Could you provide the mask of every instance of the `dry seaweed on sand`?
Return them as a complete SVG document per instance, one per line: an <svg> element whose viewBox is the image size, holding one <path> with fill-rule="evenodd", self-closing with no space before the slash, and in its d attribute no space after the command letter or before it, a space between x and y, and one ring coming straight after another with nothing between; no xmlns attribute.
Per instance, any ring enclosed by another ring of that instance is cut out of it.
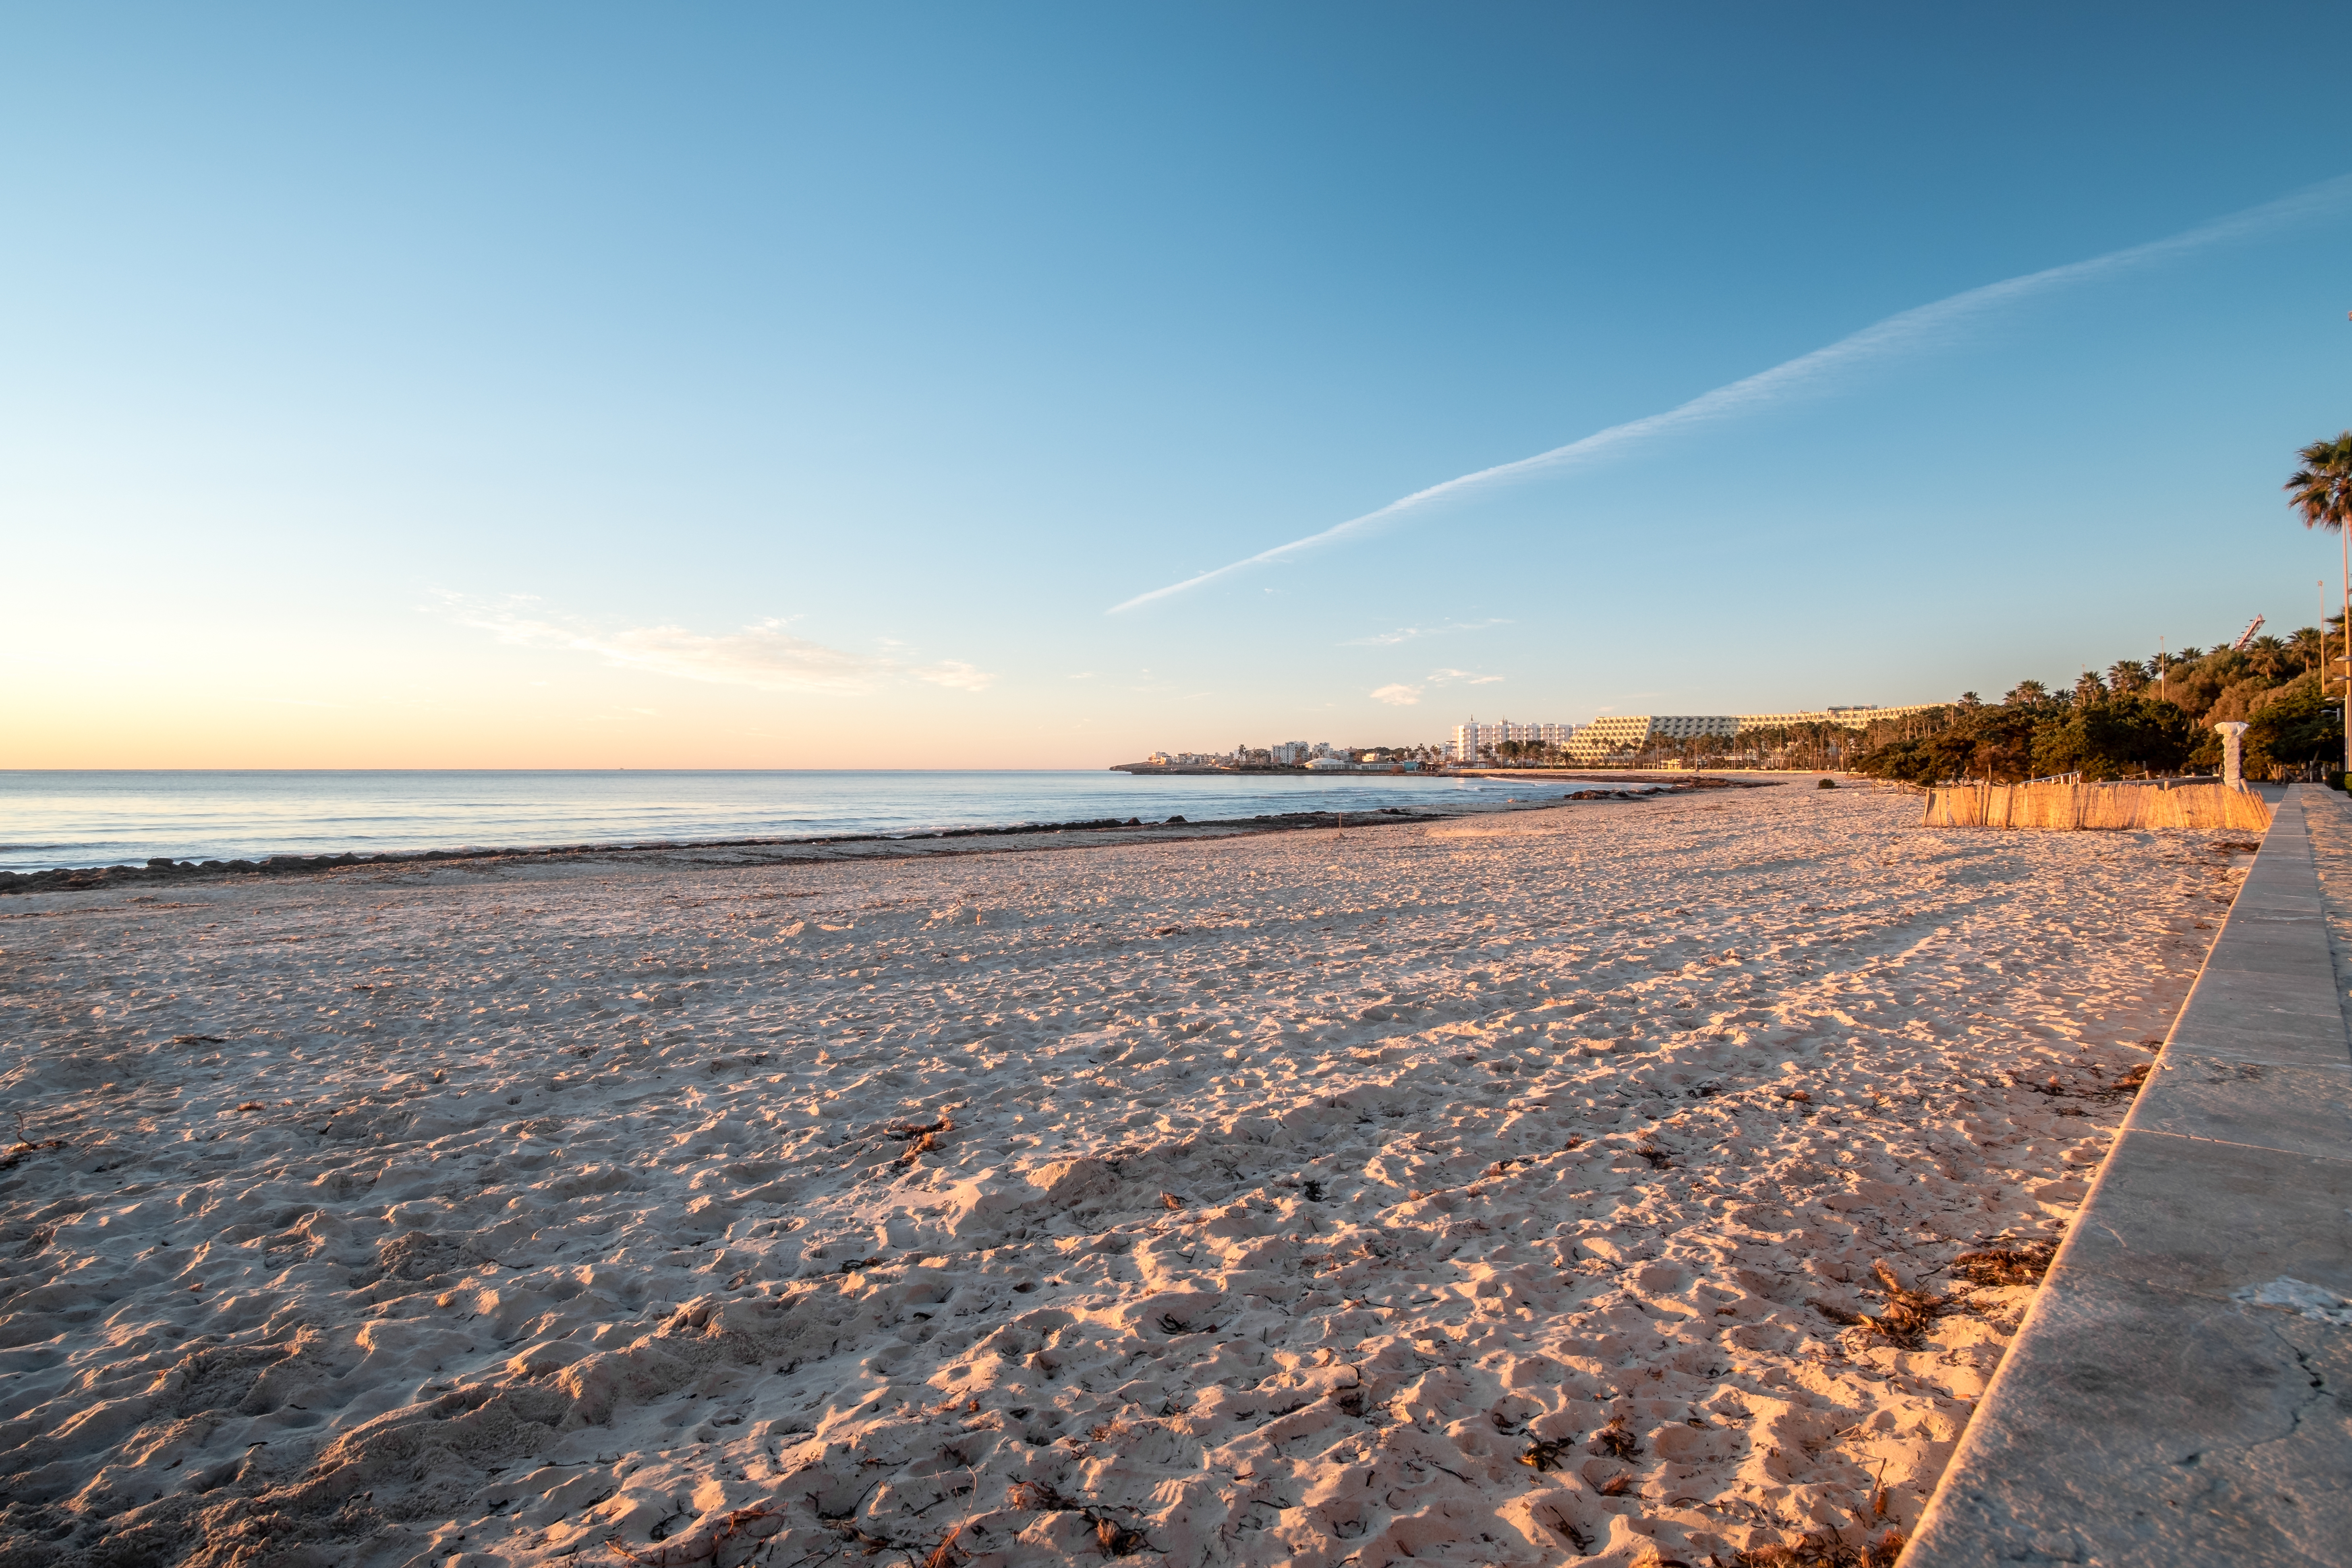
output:
<svg viewBox="0 0 2352 1568"><path fill-rule="evenodd" d="M953 1568L960 1559L969 1558L973 1553L960 1542L969 1519L957 1521L929 1548L873 1533L857 1525L854 1511L836 1515L825 1513L818 1509L819 1524L843 1539L835 1552L852 1546L862 1547L864 1557L876 1557L886 1552L900 1553L901 1568ZM654 1564L657 1560L631 1552L615 1539L606 1542L637 1563ZM709 1555L716 1562L716 1551L732 1529L712 1535ZM747 1510L728 1517L729 1521L774 1510ZM696 1559L689 1557L670 1560L680 1564ZM808 1499L814 1507L814 1495Z"/></svg>
<svg viewBox="0 0 2352 1568"><path fill-rule="evenodd" d="M1532 1440L1518 1458L1518 1463L1542 1472L1564 1468L1566 1456L1573 1445L1570 1439L1538 1439Z"/></svg>
<svg viewBox="0 0 2352 1568"><path fill-rule="evenodd" d="M2088 1097L2109 1101L2120 1099L2134 1098L2145 1085L2152 1071L2153 1063L2141 1063L2134 1066L2113 1083L2090 1092Z"/></svg>
<svg viewBox="0 0 2352 1568"><path fill-rule="evenodd" d="M68 1141L61 1138L35 1139L26 1131L26 1119L21 1110L16 1113L16 1137L15 1143L0 1151L0 1171L11 1170L25 1158L32 1153L68 1147Z"/></svg>
<svg viewBox="0 0 2352 1568"><path fill-rule="evenodd" d="M1117 1558L1153 1550L1143 1532L1111 1517L1108 1509L1063 1492L1049 1482L1032 1480L1013 1484L1007 1489L1004 1505L1018 1511L1077 1511L1091 1528L1097 1547L1106 1558Z"/></svg>
<svg viewBox="0 0 2352 1568"><path fill-rule="evenodd" d="M1063 1493L1049 1481L1028 1480L1011 1484L1006 1490L1003 1503L1007 1508L1018 1511L1056 1511L1075 1510L1081 1505Z"/></svg>
<svg viewBox="0 0 2352 1568"><path fill-rule="evenodd" d="M1953 1262L1954 1272L1961 1279L1979 1285L1997 1287L2037 1284L2043 1279L2055 1254L2055 1243L2046 1240L2003 1241L1997 1245L1961 1254Z"/></svg>
<svg viewBox="0 0 2352 1568"><path fill-rule="evenodd" d="M1103 1516L1089 1513L1087 1516L1093 1524L1098 1547L1106 1558L1125 1557L1149 1549L1149 1543L1143 1532Z"/></svg>
<svg viewBox="0 0 2352 1568"><path fill-rule="evenodd" d="M885 1135L897 1141L907 1142L954 1131L954 1122L944 1115L933 1122L920 1125L897 1124L887 1129Z"/></svg>
<svg viewBox="0 0 2352 1568"><path fill-rule="evenodd" d="M931 1123L919 1125L897 1124L886 1129L885 1136L908 1144L893 1163L903 1167L915 1163L920 1155L937 1150L940 1137L955 1130L951 1118L943 1115Z"/></svg>
<svg viewBox="0 0 2352 1568"><path fill-rule="evenodd" d="M1727 1561L1709 1554L1715 1568L1893 1568L1906 1542L1900 1531L1890 1528L1877 1540L1857 1548L1833 1530L1809 1531L1790 1541L1737 1551Z"/></svg>
<svg viewBox="0 0 2352 1568"><path fill-rule="evenodd" d="M1590 1441L1595 1452L1610 1458L1630 1460L1643 1452L1638 1438L1626 1427L1625 1419L1622 1415L1613 1416L1591 1435Z"/></svg>
<svg viewBox="0 0 2352 1568"><path fill-rule="evenodd" d="M1549 1526L1571 1545L1580 1555L1589 1552L1592 1538L1579 1527L1556 1507L1548 1507L1544 1511L1549 1515Z"/></svg>
<svg viewBox="0 0 2352 1568"><path fill-rule="evenodd" d="M1882 1536L1857 1549L1834 1531L1809 1531L1793 1541L1739 1551L1730 1559L1727 1568L1894 1568L1906 1540L1900 1531L1890 1527Z"/></svg>
<svg viewBox="0 0 2352 1568"><path fill-rule="evenodd" d="M2113 1081L2106 1083L2093 1082L2089 1087L2082 1087L2052 1073L2037 1083L2017 1074L2009 1075L2007 1086L2053 1099L2081 1099L2103 1103L2136 1097L2148 1079L2154 1064L2143 1063L2135 1065ZM2080 1110L2061 1109L2059 1115L2082 1115Z"/></svg>
<svg viewBox="0 0 2352 1568"><path fill-rule="evenodd" d="M951 1568L958 1557L971 1555L959 1543L964 1526L963 1521L960 1521L950 1528L923 1561L921 1568Z"/></svg>
<svg viewBox="0 0 2352 1568"><path fill-rule="evenodd" d="M706 1536L684 1542L654 1543L642 1552L626 1545L617 1534L606 1538L604 1543L620 1555L649 1568L667 1568L716 1557L720 1545L758 1521L777 1517L782 1510L761 1504L728 1512L713 1524ZM876 1541L851 1526L848 1531L863 1541ZM835 1530L844 1529L843 1522L827 1521Z"/></svg>
<svg viewBox="0 0 2352 1568"><path fill-rule="evenodd" d="M1905 1286L1883 1259L1874 1261L1872 1268L1887 1300L1887 1308L1876 1314L1857 1314L1854 1322L1902 1349L1917 1349L1937 1318L1963 1305L1955 1298L1934 1295Z"/></svg>

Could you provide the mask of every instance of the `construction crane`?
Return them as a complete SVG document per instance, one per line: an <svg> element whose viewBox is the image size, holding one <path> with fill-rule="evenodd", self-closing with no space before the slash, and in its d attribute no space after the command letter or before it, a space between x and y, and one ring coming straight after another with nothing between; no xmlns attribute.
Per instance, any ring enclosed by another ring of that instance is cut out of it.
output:
<svg viewBox="0 0 2352 1568"><path fill-rule="evenodd" d="M2264 624L2264 616L2259 614L2254 616L2242 634L2231 646L2231 651L2242 652L2254 637Z"/></svg>

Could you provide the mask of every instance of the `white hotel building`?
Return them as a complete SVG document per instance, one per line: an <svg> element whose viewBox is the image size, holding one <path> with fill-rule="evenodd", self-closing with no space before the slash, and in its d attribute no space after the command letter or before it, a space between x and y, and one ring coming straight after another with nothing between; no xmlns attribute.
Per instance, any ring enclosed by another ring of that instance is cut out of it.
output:
<svg viewBox="0 0 2352 1568"><path fill-rule="evenodd" d="M1499 756L1503 743L1509 741L1567 747L1579 727L1558 723L1514 723L1508 721L1482 725L1475 721L1454 728L1445 751L1448 760L1458 763L1475 763L1489 752Z"/></svg>
<svg viewBox="0 0 2352 1568"><path fill-rule="evenodd" d="M1448 761L1468 764L1500 756L1504 742L1513 741L1562 748L1573 763L1588 763L1640 751L1654 741L1684 742L1707 735L1733 739L1754 731L1829 724L1858 731L1874 721L1929 711L1940 703L1886 707L1846 706L1811 710L1730 715L1614 715L1601 717L1585 725L1470 721L1454 727L1444 748Z"/></svg>
<svg viewBox="0 0 2352 1568"><path fill-rule="evenodd" d="M1811 725L1831 725L1858 731L1875 721L1929 711L1942 703L1887 707L1849 706L1813 710L1735 715L1608 715L1579 728L1568 748L1571 758L1580 763L1597 762L1612 754L1638 752L1654 739L1678 742L1710 735L1731 739L1755 731Z"/></svg>

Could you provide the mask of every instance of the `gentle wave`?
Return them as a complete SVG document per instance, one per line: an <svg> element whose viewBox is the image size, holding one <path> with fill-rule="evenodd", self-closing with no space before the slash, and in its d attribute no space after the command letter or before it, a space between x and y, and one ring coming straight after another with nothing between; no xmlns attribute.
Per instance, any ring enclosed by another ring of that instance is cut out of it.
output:
<svg viewBox="0 0 2352 1568"><path fill-rule="evenodd" d="M1493 793L1501 785L1474 780L1367 774L1132 775L1114 773L692 772L0 772L0 869L20 871L141 862L150 858L251 858L272 854L363 853L912 833L1117 817L1217 819L1306 810L1363 810Z"/></svg>

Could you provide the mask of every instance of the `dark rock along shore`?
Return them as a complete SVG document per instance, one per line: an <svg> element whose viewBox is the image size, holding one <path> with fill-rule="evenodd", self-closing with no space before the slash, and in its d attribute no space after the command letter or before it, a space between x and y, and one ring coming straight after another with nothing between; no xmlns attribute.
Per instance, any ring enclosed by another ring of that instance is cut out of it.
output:
<svg viewBox="0 0 2352 1568"><path fill-rule="evenodd" d="M929 841L1177 828L1198 833L1276 832L1345 825L1349 816L1365 827L1464 815L1464 811L1391 806L1360 813L1302 812L1191 823L1180 815L1153 825L1136 819L1100 818L1060 823L945 829L921 833L849 835L823 837L629 842L533 847L478 847L369 854L276 855L258 859L184 860L155 857L142 866L121 865L17 872L0 870L0 894L71 891L236 877L310 874L364 865L404 866L455 861L547 861L587 857L739 849L822 852L844 846L919 844ZM1644 797L1608 791L1606 798L1623 800L1708 789L1765 787L1763 781L1737 781L1698 776L1680 780ZM1510 781L1551 785L1635 781L1600 777ZM1561 795L1561 801L1604 798L1589 788Z"/></svg>

